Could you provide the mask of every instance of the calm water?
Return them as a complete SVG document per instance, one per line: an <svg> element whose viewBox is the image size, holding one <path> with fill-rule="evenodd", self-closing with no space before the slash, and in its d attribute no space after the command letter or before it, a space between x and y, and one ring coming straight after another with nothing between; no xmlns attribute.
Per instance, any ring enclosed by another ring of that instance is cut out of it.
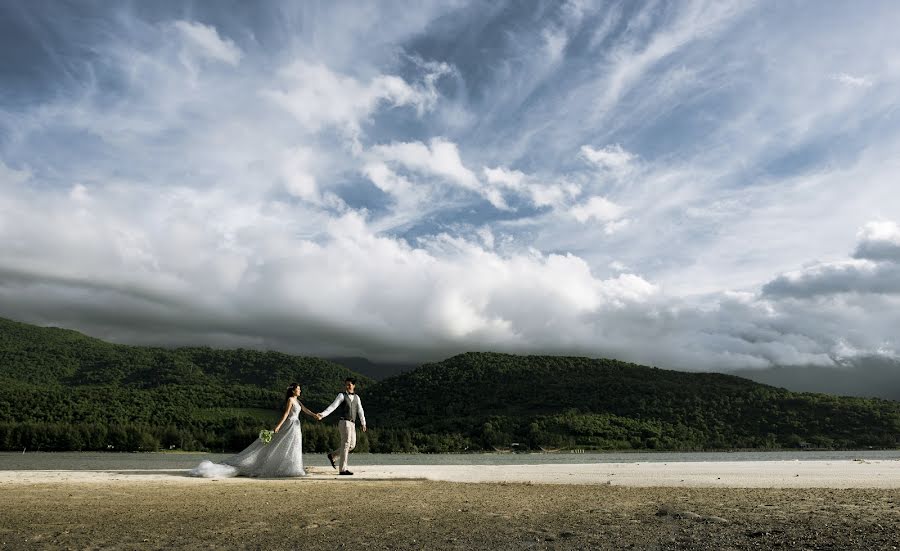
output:
<svg viewBox="0 0 900 551"><path fill-rule="evenodd" d="M817 451L701 452L684 453L668 452L603 453L471 454L352 454L351 465L481 465L548 464L629 463L656 462L826 460L873 459L900 460L900 450L881 450L877 451ZM217 462L231 454L189 453L32 452L0 452L0 470L127 470L134 469L147 470L192 468L205 458ZM327 467L325 454L305 454L305 465Z"/></svg>

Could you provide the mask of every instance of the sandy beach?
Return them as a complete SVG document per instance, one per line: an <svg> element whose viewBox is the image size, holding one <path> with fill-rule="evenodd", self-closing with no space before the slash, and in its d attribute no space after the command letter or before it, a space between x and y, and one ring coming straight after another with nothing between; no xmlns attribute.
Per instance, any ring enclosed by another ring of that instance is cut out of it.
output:
<svg viewBox="0 0 900 551"><path fill-rule="evenodd" d="M355 480L424 480L440 482L477 483L522 483L527 484L606 485L642 487L801 488L867 488L900 489L900 460L856 460L674 462L513 465L375 465L355 467ZM125 482L135 484L198 484L205 480L189 477L183 469L135 470L56 470L0 471L0 485L58 483L76 484ZM308 466L309 480L337 479L332 469ZM228 482L251 480L238 477Z"/></svg>
<svg viewBox="0 0 900 551"><path fill-rule="evenodd" d="M180 470L138 471L0 471L0 547L7 549L62 548L172 548L328 549L349 548L394 549L771 549L900 549L900 460L879 461L789 461L559 465L469 466L359 466L354 477L336 477L331 470L314 466L306 479L197 479Z"/></svg>

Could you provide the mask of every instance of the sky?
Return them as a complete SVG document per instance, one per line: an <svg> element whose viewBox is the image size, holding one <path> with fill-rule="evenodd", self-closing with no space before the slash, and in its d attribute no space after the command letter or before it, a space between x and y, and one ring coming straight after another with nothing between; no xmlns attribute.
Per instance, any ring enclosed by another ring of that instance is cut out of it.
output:
<svg viewBox="0 0 900 551"><path fill-rule="evenodd" d="M38 2L11 0L0 3L0 317L71 328L109 341L144 345L242 347L318 356L361 356L377 361L431 361L469 350L607 357L676 369L729 371L786 365L839 366L867 357L898 358L900 342L900 9L894 1L771 1L279 2Z"/></svg>

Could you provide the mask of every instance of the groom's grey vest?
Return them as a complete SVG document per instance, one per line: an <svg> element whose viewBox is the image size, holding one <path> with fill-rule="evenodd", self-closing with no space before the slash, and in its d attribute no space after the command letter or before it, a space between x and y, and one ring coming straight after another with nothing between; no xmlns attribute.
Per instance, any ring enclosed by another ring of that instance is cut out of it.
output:
<svg viewBox="0 0 900 551"><path fill-rule="evenodd" d="M352 407L349 399L347 393L340 393L344 395L344 400L341 406L341 419L350 421L354 423L356 422L356 408Z"/></svg>

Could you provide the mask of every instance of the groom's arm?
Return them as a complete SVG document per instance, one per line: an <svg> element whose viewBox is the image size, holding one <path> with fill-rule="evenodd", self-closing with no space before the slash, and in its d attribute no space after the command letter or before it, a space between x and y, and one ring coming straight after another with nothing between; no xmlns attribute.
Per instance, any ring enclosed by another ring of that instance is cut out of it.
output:
<svg viewBox="0 0 900 551"><path fill-rule="evenodd" d="M366 421L364 411L361 403L361 399L357 396L356 402L358 410L358 415L361 423L362 429L364 432L367 430L366 425Z"/></svg>
<svg viewBox="0 0 900 551"><path fill-rule="evenodd" d="M342 402L344 398L343 393L340 393L327 409L319 414L320 418L325 418L335 410Z"/></svg>

